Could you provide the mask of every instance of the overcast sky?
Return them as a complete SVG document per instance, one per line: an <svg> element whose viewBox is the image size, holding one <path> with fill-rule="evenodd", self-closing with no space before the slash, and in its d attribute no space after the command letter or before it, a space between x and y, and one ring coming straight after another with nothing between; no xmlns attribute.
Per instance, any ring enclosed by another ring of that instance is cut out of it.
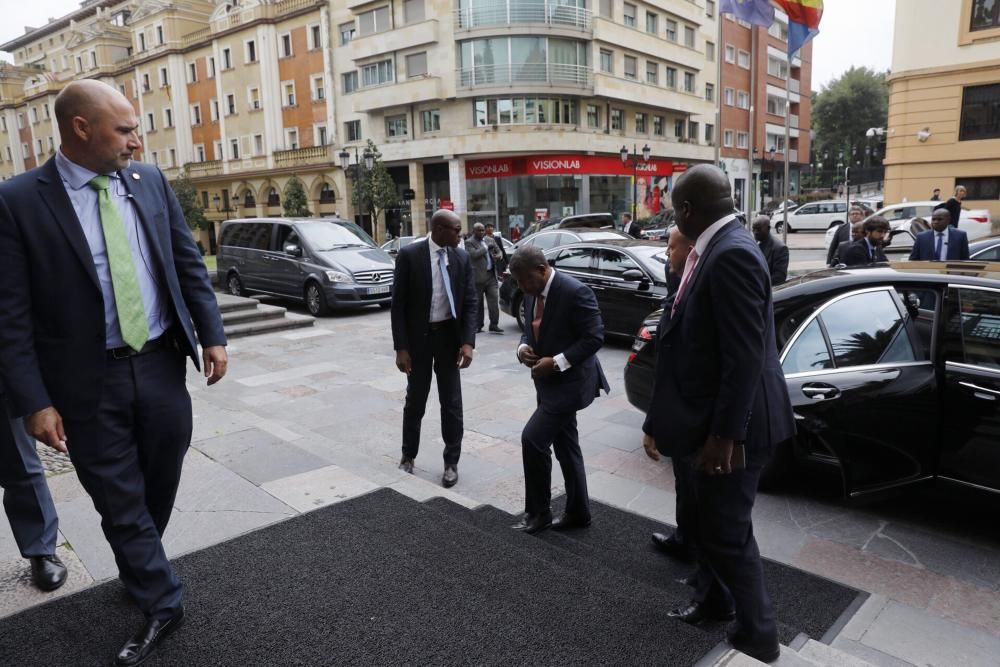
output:
<svg viewBox="0 0 1000 667"><path fill-rule="evenodd" d="M815 38L813 64L813 86L817 90L850 67L863 65L880 71L890 67L894 9L897 0L827 0L821 24L821 33ZM79 2L72 0L5 0L0 27L0 44L23 34L23 26L41 27L49 17L61 17L79 7ZM12 60L8 54L0 54L0 58Z"/></svg>

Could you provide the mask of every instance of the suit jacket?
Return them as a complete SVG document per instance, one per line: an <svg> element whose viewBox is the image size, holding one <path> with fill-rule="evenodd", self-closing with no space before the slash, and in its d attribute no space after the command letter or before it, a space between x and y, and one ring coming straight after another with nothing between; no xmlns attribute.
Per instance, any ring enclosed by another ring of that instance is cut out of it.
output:
<svg viewBox="0 0 1000 667"><path fill-rule="evenodd" d="M93 259L83 230L63 185L53 158L43 165L0 184L0 292L0 371L15 416L23 416L53 405L62 415L83 418L92 415L101 394L106 358L105 308ZM151 268L170 308L179 347L199 367L197 344L207 347L225 344L226 340L216 298L203 261L178 203L164 175L156 167L133 161L121 174L123 185L131 196L152 248Z"/></svg>
<svg viewBox="0 0 1000 667"><path fill-rule="evenodd" d="M847 254L851 246L854 242L849 240L841 243L838 246L834 261L834 265L847 265Z"/></svg>
<svg viewBox="0 0 1000 667"><path fill-rule="evenodd" d="M635 238L642 238L643 233L641 228L636 221L632 220L625 228L624 231L631 236Z"/></svg>
<svg viewBox="0 0 1000 667"><path fill-rule="evenodd" d="M789 262L789 250L785 244L772 236L769 236L768 240L763 243L758 244L764 256L768 268L772 286L776 286L782 284L787 281L788 268Z"/></svg>
<svg viewBox="0 0 1000 667"><path fill-rule="evenodd" d="M567 274L556 272L551 282L537 341L530 320L527 324L520 343L529 345L541 358L562 353L572 366L566 371L553 373L550 377L534 380L540 407L558 413L574 412L586 408L602 390L609 392L610 388L596 354L603 344L604 327L597 301L592 290ZM525 295L525 311L530 319L535 311L536 296Z"/></svg>
<svg viewBox="0 0 1000 667"><path fill-rule="evenodd" d="M688 456L702 447L710 434L745 443L749 465L763 465L773 445L792 437L795 432L794 418L785 380L779 364L774 328L772 299L768 271L754 238L735 220L717 232L699 259L672 318L667 307L657 333L657 356L653 391L643 430L655 438L659 451L671 457Z"/></svg>
<svg viewBox="0 0 1000 667"><path fill-rule="evenodd" d="M827 266L835 266L838 262L835 261L841 243L851 242L851 230L852 224L849 222L845 222L837 228L828 250L827 257Z"/></svg>
<svg viewBox="0 0 1000 667"><path fill-rule="evenodd" d="M391 306L391 324L394 350L408 350L413 356L427 353L432 294L433 293L429 243L425 242L409 243L399 251L395 264L393 294ZM462 248L447 248L448 267L458 324L460 343L475 346L475 334L477 327L477 296L469 255Z"/></svg>
<svg viewBox="0 0 1000 667"><path fill-rule="evenodd" d="M498 262L502 259L502 255L494 240L489 237L484 237L481 242L471 235L465 242L465 249L469 256L474 272L474 279L477 284L482 284L491 279L495 279L496 275ZM491 269L487 269L487 254L489 254L492 261Z"/></svg>
<svg viewBox="0 0 1000 667"><path fill-rule="evenodd" d="M889 261L881 248L874 249L876 254L874 258L870 258L868 249L867 240L863 238L851 243L843 254L843 263L849 267L856 266L862 266L874 263L883 263Z"/></svg>
<svg viewBox="0 0 1000 667"><path fill-rule="evenodd" d="M916 236L909 260L938 260L935 251L937 233L932 229L920 233ZM949 226L946 231L948 235L947 260L968 260L970 256L967 233Z"/></svg>

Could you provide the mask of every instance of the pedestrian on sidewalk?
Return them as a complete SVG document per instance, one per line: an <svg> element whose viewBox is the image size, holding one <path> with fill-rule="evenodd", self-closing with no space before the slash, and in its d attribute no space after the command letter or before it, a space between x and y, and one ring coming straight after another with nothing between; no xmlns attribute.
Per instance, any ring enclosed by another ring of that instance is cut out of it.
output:
<svg viewBox="0 0 1000 667"><path fill-rule="evenodd" d="M487 238L492 238L494 242L501 254L501 259L497 263L496 271L498 275L502 274L506 269L509 262L509 258L504 244L501 232L496 230L492 223L485 223L485 234Z"/></svg>
<svg viewBox="0 0 1000 667"><path fill-rule="evenodd" d="M769 216L761 215L754 220L752 227L754 237L765 259L770 275L772 287L780 285L787 281L787 277L789 261L789 250L785 244L771 234L771 225Z"/></svg>
<svg viewBox="0 0 1000 667"><path fill-rule="evenodd" d="M559 272L549 265L542 251L534 247L520 248L511 258L509 270L525 295L525 313L533 313L533 319L526 327L517 351L517 361L530 368L536 391L537 407L522 431L522 453L525 481L525 514L514 529L534 534L551 526L556 531L590 526L591 517L585 469L577 428L577 412L589 406L602 389L608 393L609 386L596 354L603 344L604 326L593 290L567 274ZM554 452L563 475L567 499L564 514L554 521L551 510L551 448Z"/></svg>
<svg viewBox="0 0 1000 667"><path fill-rule="evenodd" d="M41 166L0 184L0 331L0 372L14 417L21 417L34 439L70 455L79 478L99 514L126 589L146 619L142 627L118 652L114 664L125 667L142 663L184 620L183 587L167 558L161 541L171 515L192 430L191 400L185 382L185 356L202 363L209 386L223 378L227 368L226 341L218 305L205 266L179 204L161 170L131 159L140 146L137 115L128 99L111 86L92 79L69 82L55 99L55 113L62 144L53 158Z"/></svg>
<svg viewBox="0 0 1000 667"><path fill-rule="evenodd" d="M959 185L955 187L954 196L950 198L943 204L938 204L936 208L944 208L948 210L950 215L950 226L957 228L959 225L962 208L962 203L967 194L966 187Z"/></svg>
<svg viewBox="0 0 1000 667"><path fill-rule="evenodd" d="M458 482L457 466L460 456L464 428L460 369L468 368L474 357L477 300L473 271L468 253L459 246L462 229L461 219L452 210L440 209L433 214L426 243L411 243L400 249L396 259L391 314L391 324L397 369L407 375L407 389L403 413L401 470L412 474L414 462L419 450L421 427L433 373L436 377L440 407L442 436L445 444L442 483L447 489Z"/></svg>
<svg viewBox="0 0 1000 667"><path fill-rule="evenodd" d="M851 267L862 266L877 263L886 263L888 260L883 248L891 229L890 224L884 216L872 216L863 223L864 238L851 243L844 253L844 265Z"/></svg>
<svg viewBox="0 0 1000 667"><path fill-rule="evenodd" d="M837 254L841 244L851 240L854 229L854 225L861 222L865 216L864 210L859 205L852 205L849 210L847 223L841 225L836 231L828 249L826 261L827 265L831 267L837 264Z"/></svg>
<svg viewBox="0 0 1000 667"><path fill-rule="evenodd" d="M945 209L938 209L932 212L931 225L932 229L919 233L916 237L909 259L913 261L931 261L966 260L970 259L970 254L966 232L950 226L950 213Z"/></svg>
<svg viewBox="0 0 1000 667"><path fill-rule="evenodd" d="M478 302L478 321L477 334L482 332L485 322L485 312L488 308L490 319L489 332L502 334L504 330L499 327L499 315L497 269L498 263L502 258L502 254L492 236L486 234L486 227L481 223L474 223L472 237L465 241L465 249L470 258L475 278L475 285Z"/></svg>
<svg viewBox="0 0 1000 667"><path fill-rule="evenodd" d="M760 474L777 445L795 434L794 416L777 354L769 273L754 240L737 218L728 177L714 165L697 165L680 176L671 194L678 228L696 244L685 262L684 275L664 331L658 331L658 350L651 403L643 429L643 447L675 458L694 502L692 534L698 563L694 597L688 606L671 611L669 616L691 624L736 618L727 638L736 649L766 663L778 659L779 651L775 614L765 586L760 555L753 533L751 516Z"/></svg>
<svg viewBox="0 0 1000 667"><path fill-rule="evenodd" d="M929 199L932 201L940 201L940 192L941 192L940 188L934 188L933 190L932 197Z"/></svg>

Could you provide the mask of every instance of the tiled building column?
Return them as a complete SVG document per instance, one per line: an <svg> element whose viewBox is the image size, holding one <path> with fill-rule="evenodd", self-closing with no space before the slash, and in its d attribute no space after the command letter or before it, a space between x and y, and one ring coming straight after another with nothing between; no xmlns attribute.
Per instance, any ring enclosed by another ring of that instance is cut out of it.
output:
<svg viewBox="0 0 1000 667"><path fill-rule="evenodd" d="M425 196L424 165L418 162L412 162L408 165L409 175L409 186L414 192L414 198L410 203L412 235L416 236L426 235L428 229L424 202Z"/></svg>

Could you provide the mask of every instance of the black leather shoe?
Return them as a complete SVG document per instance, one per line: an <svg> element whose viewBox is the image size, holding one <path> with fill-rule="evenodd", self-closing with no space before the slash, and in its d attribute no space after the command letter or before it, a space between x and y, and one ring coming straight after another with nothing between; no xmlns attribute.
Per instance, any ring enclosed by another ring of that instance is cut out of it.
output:
<svg viewBox="0 0 1000 667"><path fill-rule="evenodd" d="M591 525L591 516L582 516L575 514L563 513L562 516L554 520L551 525L552 529L558 531L568 530L581 528L585 528Z"/></svg>
<svg viewBox="0 0 1000 667"><path fill-rule="evenodd" d="M492 325L489 327L489 331L493 333L501 334L505 333L503 329L496 325Z"/></svg>
<svg viewBox="0 0 1000 667"><path fill-rule="evenodd" d="M47 592L56 590L65 583L67 576L67 569L57 555L46 555L48 556L31 557L30 561L33 584L40 590Z"/></svg>
<svg viewBox="0 0 1000 667"><path fill-rule="evenodd" d="M453 486L457 483L458 480L457 465L446 465L444 471L442 479L442 483L445 488L449 488Z"/></svg>
<svg viewBox="0 0 1000 667"><path fill-rule="evenodd" d="M413 474L414 459L410 457L404 455L402 458L398 467L406 473Z"/></svg>
<svg viewBox="0 0 1000 667"><path fill-rule="evenodd" d="M710 605L693 601L686 607L676 609L668 612L668 617L677 619L692 625L697 625L705 621L727 621L735 619L735 610L731 609L726 610L716 608Z"/></svg>
<svg viewBox="0 0 1000 667"><path fill-rule="evenodd" d="M512 526L513 529L524 532L528 534L533 534L549 528L552 524L552 515L550 510L536 515L530 515L526 513L522 518L520 522Z"/></svg>
<svg viewBox="0 0 1000 667"><path fill-rule="evenodd" d="M661 533L652 533L652 542L657 549L676 559L686 562L691 562L693 558L689 547L685 544L676 540L674 535L665 535Z"/></svg>
<svg viewBox="0 0 1000 667"><path fill-rule="evenodd" d="M775 662L780 656L780 645L776 640L772 643L758 644L743 642L735 637L728 637L729 641L735 650L739 651L761 662L768 663Z"/></svg>
<svg viewBox="0 0 1000 667"><path fill-rule="evenodd" d="M164 620L148 620L142 628L126 642L116 656L114 664L118 667L133 667L142 663L151 655L162 640L177 629L184 622L184 610L182 609L171 618Z"/></svg>

